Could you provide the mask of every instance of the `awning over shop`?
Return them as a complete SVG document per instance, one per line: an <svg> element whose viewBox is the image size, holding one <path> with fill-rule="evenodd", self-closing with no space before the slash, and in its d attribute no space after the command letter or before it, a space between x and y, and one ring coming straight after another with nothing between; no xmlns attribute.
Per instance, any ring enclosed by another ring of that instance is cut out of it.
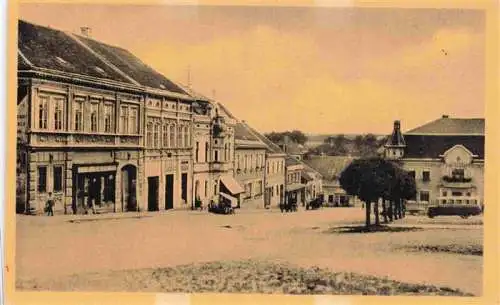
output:
<svg viewBox="0 0 500 305"><path fill-rule="evenodd" d="M231 206L234 207L238 206L238 202L237 198L234 197L223 192L219 192L219 194L223 197L227 199L231 202Z"/></svg>
<svg viewBox="0 0 500 305"><path fill-rule="evenodd" d="M286 186L286 190L287 192L294 191L302 189L306 187L306 185L298 183L294 183Z"/></svg>
<svg viewBox="0 0 500 305"><path fill-rule="evenodd" d="M226 176L222 176L220 180L225 187L234 195L241 194L239 193L244 193L244 189L233 177L229 175L224 175Z"/></svg>

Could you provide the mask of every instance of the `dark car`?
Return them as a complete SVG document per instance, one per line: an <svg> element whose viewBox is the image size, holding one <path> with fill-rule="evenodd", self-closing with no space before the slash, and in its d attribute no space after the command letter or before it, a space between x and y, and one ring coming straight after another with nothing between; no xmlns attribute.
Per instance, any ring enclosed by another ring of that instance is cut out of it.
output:
<svg viewBox="0 0 500 305"><path fill-rule="evenodd" d="M306 204L306 210L313 209L320 209L318 208L322 207L323 203L322 199L319 197L315 199Z"/></svg>
<svg viewBox="0 0 500 305"><path fill-rule="evenodd" d="M431 206L427 208L427 214L429 218L433 218L437 216L459 216L465 219L470 216L481 215L482 211L481 207L477 205L473 205L461 204L463 205L455 204L446 204L442 205Z"/></svg>
<svg viewBox="0 0 500 305"><path fill-rule="evenodd" d="M212 202L212 203L209 204L208 209L209 212L217 214L234 214L234 210L231 205L226 202L221 202L217 204L216 204Z"/></svg>
<svg viewBox="0 0 500 305"><path fill-rule="evenodd" d="M280 208L281 212L293 212L297 211L297 203L292 201L288 201L287 203L282 203L280 204Z"/></svg>

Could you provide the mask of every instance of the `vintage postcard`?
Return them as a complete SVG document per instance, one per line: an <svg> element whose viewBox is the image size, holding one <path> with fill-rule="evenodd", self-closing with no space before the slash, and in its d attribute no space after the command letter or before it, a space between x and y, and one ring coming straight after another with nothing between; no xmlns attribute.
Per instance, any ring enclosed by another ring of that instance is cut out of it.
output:
<svg viewBox="0 0 500 305"><path fill-rule="evenodd" d="M8 136L6 220L6 301L11 304L69 302L185 304L253 303L322 304L368 302L438 302L495 304L497 300L498 196L496 167L498 87L498 3L491 1L454 3L343 3L332 1L295 3L101 2L32 1L11 3L8 54L9 74L8 123L12 131Z"/></svg>

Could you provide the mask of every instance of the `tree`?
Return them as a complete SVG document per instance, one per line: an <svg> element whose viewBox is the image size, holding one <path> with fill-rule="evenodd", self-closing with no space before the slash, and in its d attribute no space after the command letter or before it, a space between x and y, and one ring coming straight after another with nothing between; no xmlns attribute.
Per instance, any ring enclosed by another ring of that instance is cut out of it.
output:
<svg viewBox="0 0 500 305"><path fill-rule="evenodd" d="M296 143L303 145L307 142L308 139L306 135L302 132L298 130L294 130L291 132L289 132L289 135L292 141L293 141Z"/></svg>
<svg viewBox="0 0 500 305"><path fill-rule="evenodd" d="M341 187L350 195L356 196L366 203L365 207L366 211L366 216L365 223L366 227L370 227L371 215L371 203L375 204L374 209L376 220L376 225L379 225L378 202L379 198L383 198L387 192L387 187L391 180L390 177L386 171L386 165L387 161L379 158L371 158L369 159L358 159L353 161L342 173L339 180Z"/></svg>
<svg viewBox="0 0 500 305"><path fill-rule="evenodd" d="M284 142L285 137L288 136L289 140L296 143L303 145L307 142L308 139L306 135L302 132L298 130L292 130L294 131L274 132L266 133L265 136L270 140L275 143L279 143Z"/></svg>

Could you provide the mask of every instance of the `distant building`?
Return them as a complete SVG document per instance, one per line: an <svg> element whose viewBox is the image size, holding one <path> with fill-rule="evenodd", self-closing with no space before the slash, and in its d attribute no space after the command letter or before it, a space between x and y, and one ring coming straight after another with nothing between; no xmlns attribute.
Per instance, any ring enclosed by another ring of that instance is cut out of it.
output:
<svg viewBox="0 0 500 305"><path fill-rule="evenodd" d="M235 140L235 178L244 189L243 197L240 208L264 208L264 187L266 163L266 153L267 147L250 129L244 122L238 122L235 126L235 132L234 136Z"/></svg>
<svg viewBox="0 0 500 305"><path fill-rule="evenodd" d="M339 179L342 172L354 159L348 156L314 156L304 162L322 174L322 189L326 206L350 206L358 204L359 200L354 196L348 195L342 187L340 186Z"/></svg>
<svg viewBox="0 0 500 305"><path fill-rule="evenodd" d="M304 165L299 161L295 158L291 156L287 156L285 160L286 170L286 182L285 199L285 203L295 203L300 206L305 204L305 189L306 185L302 183L302 173L304 169Z"/></svg>
<svg viewBox="0 0 500 305"><path fill-rule="evenodd" d="M247 125L250 131L266 145L266 155L265 178L264 184L265 186L264 203L265 207L271 207L275 208L279 207L280 203L284 202L285 190L285 160L286 154L275 144L266 137Z"/></svg>
<svg viewBox="0 0 500 305"><path fill-rule="evenodd" d="M385 147L385 158L401 162L402 166L415 177L417 188L417 196L408 202L408 208L424 209L430 204L483 204L484 193L483 189L484 183L484 119L452 118L444 114L441 118L406 132L402 134L399 120L394 122L393 131Z"/></svg>
<svg viewBox="0 0 500 305"><path fill-rule="evenodd" d="M302 145L289 140L290 139L286 138L282 142L278 143L278 145L282 151L284 151L286 154L291 156L295 158L300 161L304 160L304 156L308 151L308 149L304 146Z"/></svg>

